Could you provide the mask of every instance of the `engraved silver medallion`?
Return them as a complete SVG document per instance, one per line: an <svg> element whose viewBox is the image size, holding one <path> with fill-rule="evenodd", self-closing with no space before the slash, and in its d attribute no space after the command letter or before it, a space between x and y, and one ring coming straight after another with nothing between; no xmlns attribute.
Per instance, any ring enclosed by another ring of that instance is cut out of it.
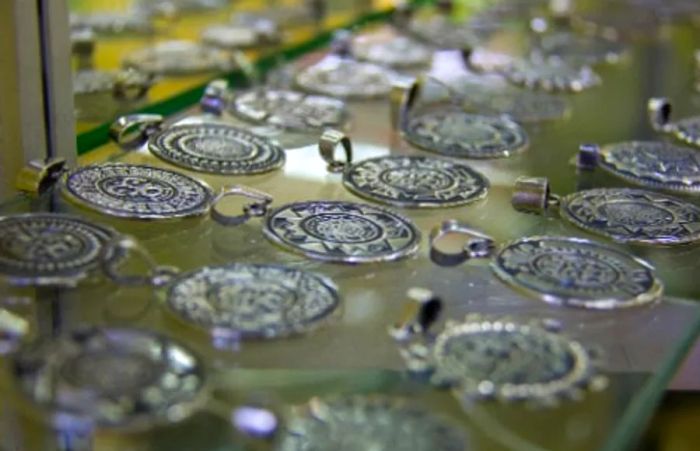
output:
<svg viewBox="0 0 700 451"><path fill-rule="evenodd" d="M542 58L531 57L514 61L510 66L503 70L503 74L511 83L531 89L538 89L553 92L579 92L601 84L601 79L590 67L570 64L559 58L554 57Z"/></svg>
<svg viewBox="0 0 700 451"><path fill-rule="evenodd" d="M180 319L195 326L206 329L223 328L238 332L245 338L276 338L310 331L329 318L338 308L340 301L336 288L330 280L315 274L281 266L245 264L234 263L226 266L205 267L177 277L168 287L165 306Z"/></svg>
<svg viewBox="0 0 700 451"><path fill-rule="evenodd" d="M559 211L562 217L584 230L611 238L616 241L625 243L675 245L692 243L700 240L700 208L683 200L646 190L614 188L603 188L581 191L565 196L560 200Z"/></svg>
<svg viewBox="0 0 700 451"><path fill-rule="evenodd" d="M235 65L232 58L228 52L222 50L204 46L192 41L166 41L136 51L128 55L123 62L124 68L132 68L148 74L163 75L187 75L210 72L224 72L232 70Z"/></svg>
<svg viewBox="0 0 700 451"><path fill-rule="evenodd" d="M251 122L262 123L291 130L302 131L315 131L327 128L343 128L347 121L349 114L343 101L326 96L312 95L290 90L267 89L263 91L254 90L237 95L231 104L231 111L238 116Z"/></svg>
<svg viewBox="0 0 700 451"><path fill-rule="evenodd" d="M19 351L13 362L13 370L24 395L47 410L57 422L64 416L88 418L102 428L140 430L159 424L168 424L185 418L199 404L205 377L200 360L190 350L176 342L154 333L136 329L82 328L53 340L39 342Z"/></svg>
<svg viewBox="0 0 700 451"><path fill-rule="evenodd" d="M466 204L484 198L488 192L489 182L483 175L467 165L437 158L414 156L389 156L369 159L353 164L344 171L343 183L349 190L360 196L383 203L403 207L439 208Z"/></svg>
<svg viewBox="0 0 700 451"><path fill-rule="evenodd" d="M353 99L367 99L388 96L392 85L393 73L381 66L370 63L359 62L334 56L328 56L318 63L310 66L299 72L296 77L296 84L304 91L333 97Z"/></svg>
<svg viewBox="0 0 700 451"><path fill-rule="evenodd" d="M627 141L601 147L598 151L598 165L605 170L632 183L653 188L679 192L692 193L700 192L700 154L692 149L663 142L647 141Z"/></svg>
<svg viewBox="0 0 700 451"><path fill-rule="evenodd" d="M214 202L215 194L209 186L186 175L177 172L145 165L119 164L103 164L86 166L75 170L65 176L62 187L62 193L70 200L80 205L109 215L126 218L155 219L178 218L205 214Z"/></svg>
<svg viewBox="0 0 700 451"><path fill-rule="evenodd" d="M487 116L472 114L457 110L444 109L424 112L416 114L409 118L403 132L405 139L418 147L447 156L455 157L483 159L508 157L526 149L528 145L528 136L521 126L506 117L498 116Z"/></svg>
<svg viewBox="0 0 700 451"><path fill-rule="evenodd" d="M30 213L0 217L0 277L12 285L67 286L74 286L100 266L100 255L105 244L115 237L115 232L109 228L89 222L78 217L60 214L38 213Z"/></svg>
<svg viewBox="0 0 700 451"><path fill-rule="evenodd" d="M607 381L604 377L596 375L597 371L589 350L578 342L565 337L537 322L525 323L513 319L471 314L459 322L448 320L446 326L434 339L426 336L421 343L412 342L401 350L410 370L428 375L433 384L450 387L465 402L494 400L501 402L525 402L539 407L554 406L560 401L578 399L587 390L603 389Z"/></svg>
<svg viewBox="0 0 700 451"><path fill-rule="evenodd" d="M205 123L176 125L167 128L149 138L148 147L151 153L160 158L177 166L197 171L224 175L250 175L263 173L282 167L285 161L284 150L265 137L258 136L241 128L220 124Z"/></svg>
<svg viewBox="0 0 700 451"><path fill-rule="evenodd" d="M491 264L493 272L507 284L552 304L597 309L614 309L636 306L658 300L663 292L663 284L655 275L652 267L645 262L621 251L589 240L567 237L528 237L514 241L502 248Z"/></svg>
<svg viewBox="0 0 700 451"><path fill-rule="evenodd" d="M431 49L422 44L404 36L376 36L369 35L356 37L352 43L352 53L357 59L391 67L400 68L423 66L430 64L432 57L432 53Z"/></svg>
<svg viewBox="0 0 700 451"><path fill-rule="evenodd" d="M309 201L288 204L273 211L266 217L263 232L267 238L287 249L318 260L347 263L363 263L395 260L413 255L417 251L420 240L420 233L414 224L407 219L389 210L365 204L339 201Z"/></svg>
<svg viewBox="0 0 700 451"><path fill-rule="evenodd" d="M347 396L327 399L314 398L306 405L296 410L283 431L275 450L280 451L357 451L362 450L463 451L469 448L465 434L461 429L447 420L426 410L414 406L399 398Z"/></svg>

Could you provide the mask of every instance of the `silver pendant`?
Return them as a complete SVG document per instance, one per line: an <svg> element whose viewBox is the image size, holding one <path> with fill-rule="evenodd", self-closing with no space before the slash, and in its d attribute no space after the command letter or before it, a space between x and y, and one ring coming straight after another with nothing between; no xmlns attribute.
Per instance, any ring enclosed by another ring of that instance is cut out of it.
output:
<svg viewBox="0 0 700 451"><path fill-rule="evenodd" d="M73 287L99 268L101 251L106 244L116 236L116 232L109 228L89 222L78 217L58 214L38 213L30 213L0 217L0 277L11 285L24 286L62 286Z"/></svg>
<svg viewBox="0 0 700 451"><path fill-rule="evenodd" d="M222 124L212 123L178 124L163 128L162 123L163 118L159 116L134 115L121 117L113 124L110 132L114 140L125 148L131 148L145 139L150 152L162 160L183 168L201 172L224 175L253 175L267 172L283 167L285 160L285 154L283 149L268 139L252 133L244 129ZM136 126L141 126L141 134L135 138L125 135Z"/></svg>
<svg viewBox="0 0 700 451"><path fill-rule="evenodd" d="M353 39L352 46L352 53L354 57L360 60L396 68L406 68L429 65L432 60L432 50L428 47L407 37L398 35L383 35L378 33L373 35L362 35Z"/></svg>
<svg viewBox="0 0 700 451"><path fill-rule="evenodd" d="M313 259L344 263L361 263L389 261L407 257L417 252L420 240L420 233L414 224L407 219L389 210L365 204L339 201L308 201L288 204L274 210L267 215L263 230L265 237L287 249L304 255Z"/></svg>
<svg viewBox="0 0 700 451"><path fill-rule="evenodd" d="M366 99L384 97L389 95L395 75L387 69L371 63L364 63L331 55L326 57L321 61L302 70L295 77L296 84L303 90L307 92L341 98L356 99Z"/></svg>
<svg viewBox="0 0 700 451"><path fill-rule="evenodd" d="M657 141L628 141L607 145L602 147L592 144L581 145L578 157L578 167L583 170L592 170L599 167L610 173L631 183L656 189L693 194L700 191L700 154L693 149Z"/></svg>
<svg viewBox="0 0 700 451"><path fill-rule="evenodd" d="M403 135L408 142L420 148L447 156L455 157L480 159L503 158L511 156L526 149L528 145L528 138L526 132L516 123L504 116L487 116L471 114L458 110L444 108L415 114L408 118L403 129Z"/></svg>
<svg viewBox="0 0 700 451"><path fill-rule="evenodd" d="M229 50L253 48L273 45L279 43L281 39L280 31L276 27L267 25L271 22L264 22L259 27L257 23L245 24L233 24L213 25L204 29L201 34L201 41L207 45Z"/></svg>
<svg viewBox="0 0 700 451"><path fill-rule="evenodd" d="M650 122L652 126L656 131L668 134L689 145L700 147L700 116L694 116L671 122L672 105L669 100L665 98L651 98L648 103L648 110Z"/></svg>
<svg viewBox="0 0 700 451"><path fill-rule="evenodd" d="M310 331L328 319L339 308L340 300L334 284L330 280L315 274L281 266L244 264L235 263L224 266L205 267L186 274L179 275L168 285L165 305L168 310L186 323L210 331L217 328L237 332L243 338L277 338Z"/></svg>
<svg viewBox="0 0 700 451"><path fill-rule="evenodd" d="M161 75L187 75L210 72L227 72L235 69L235 60L232 55L225 51L204 46L191 41L166 41L133 52L124 59L123 64L124 68L132 68L148 74Z"/></svg>
<svg viewBox="0 0 700 451"><path fill-rule="evenodd" d="M87 95L105 93L112 94L112 97L117 100L127 100L131 101L143 98L151 87L153 83L153 77L134 70L102 71L89 70L83 70L75 73L73 77L73 90L75 95Z"/></svg>
<svg viewBox="0 0 700 451"><path fill-rule="evenodd" d="M401 353L410 371L419 375L426 375L434 385L451 388L457 397L462 400L468 409L473 402L496 401L506 403L522 402L537 407L554 407L561 402L580 399L587 391L604 389L607 384L607 378L597 375L597 363L593 360L591 352L578 342L559 334L557 330L540 322L523 322L512 318L470 314L461 321L448 320L443 330L433 337L427 334L408 337L401 342Z"/></svg>
<svg viewBox="0 0 700 451"><path fill-rule="evenodd" d="M426 410L413 406L401 398L348 396L327 399L313 398L308 404L296 409L282 433L276 451L348 451L369 450L462 451L469 448L464 432L455 424Z"/></svg>
<svg viewBox="0 0 700 451"><path fill-rule="evenodd" d="M510 66L503 70L503 74L511 83L531 89L536 89L553 92L579 92L596 86L601 83L600 77L588 66L571 65L556 57L533 57L515 60Z"/></svg>
<svg viewBox="0 0 700 451"><path fill-rule="evenodd" d="M155 31L150 15L139 14L134 12L130 13L108 12L98 12L90 14L80 14L72 13L70 16L70 25L72 29L89 29L100 35L145 35L154 33Z"/></svg>
<svg viewBox="0 0 700 451"><path fill-rule="evenodd" d="M87 420L102 428L140 431L157 424L168 424L184 419L201 403L205 377L201 361L189 349L174 341L154 333L136 329L84 328L53 340L41 342L20 350L13 358L12 368L21 390L25 396L48 411L59 428L65 427L70 418Z"/></svg>
<svg viewBox="0 0 700 451"><path fill-rule="evenodd" d="M606 63L613 64L619 62L625 51L625 47L620 43L616 41L605 37L593 35L586 36L577 34L570 31L549 33L539 37L538 42L538 50L548 57L556 57L573 65L592 65L600 63Z"/></svg>
<svg viewBox="0 0 700 451"><path fill-rule="evenodd" d="M320 139L319 148L321 155L328 164L329 172L343 172L343 183L346 188L357 195L380 203L409 208L438 208L462 205L482 199L487 195L489 182L483 175L465 164L430 157L416 156L387 156L368 159L352 164L352 145L350 139L343 134L334 130L327 130ZM338 144L343 145L346 155L345 161L336 160L334 156Z"/></svg>
<svg viewBox="0 0 700 451"><path fill-rule="evenodd" d="M477 28L473 27L467 22L458 23L453 21L448 17L444 15L436 15L429 18L416 17L408 25L408 31L417 38L425 42L443 49L463 49L467 50L475 47L481 39Z"/></svg>

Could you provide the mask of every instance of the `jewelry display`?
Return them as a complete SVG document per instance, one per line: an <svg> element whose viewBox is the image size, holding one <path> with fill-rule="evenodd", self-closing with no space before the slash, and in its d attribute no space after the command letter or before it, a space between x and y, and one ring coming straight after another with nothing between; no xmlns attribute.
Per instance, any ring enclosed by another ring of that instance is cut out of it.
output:
<svg viewBox="0 0 700 451"><path fill-rule="evenodd" d="M357 61L335 55L329 55L320 61L300 71L295 78L295 82L298 87L306 92L340 98L358 100L385 97L389 95L395 74L381 66L375 64Z"/></svg>
<svg viewBox="0 0 700 451"><path fill-rule="evenodd" d="M95 94L106 93L111 94L115 100L123 100L132 101L140 99L146 95L153 84L153 77L134 70L108 71L83 70L75 73L73 77L73 86L74 94L78 96L85 96Z"/></svg>
<svg viewBox="0 0 700 451"><path fill-rule="evenodd" d="M427 66L431 63L433 51L428 47L410 38L399 35L383 35L378 33L373 35L362 35L357 37L352 40L352 55L359 60L387 66L395 68L407 68L423 66Z"/></svg>
<svg viewBox="0 0 700 451"><path fill-rule="evenodd" d="M568 92L577 93L601 84L601 78L589 66L572 65L557 57L549 57L534 55L528 58L517 59L502 72L505 78L514 84L523 87L551 92Z"/></svg>
<svg viewBox="0 0 700 451"><path fill-rule="evenodd" d="M152 46L136 50L125 58L122 65L126 68L132 68L148 74L173 76L212 72L227 72L233 70L237 64L235 58L225 51L201 45L195 42L179 40L161 42Z"/></svg>

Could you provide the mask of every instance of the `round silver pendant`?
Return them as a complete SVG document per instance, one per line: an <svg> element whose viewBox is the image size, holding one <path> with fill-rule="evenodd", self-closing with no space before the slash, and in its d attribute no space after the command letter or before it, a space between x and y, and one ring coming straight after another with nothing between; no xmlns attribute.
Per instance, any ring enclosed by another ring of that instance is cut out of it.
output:
<svg viewBox="0 0 700 451"><path fill-rule="evenodd" d="M231 105L231 111L238 116L251 122L262 123L297 131L316 131L328 128L343 128L347 121L349 114L343 101L326 96L314 95L309 95L296 91L267 89L263 91L249 91L236 96Z"/></svg>
<svg viewBox="0 0 700 451"><path fill-rule="evenodd" d="M431 49L424 45L409 38L402 36L393 36L389 37L375 36L361 36L353 40L352 47L352 53L357 59L391 67L401 68L430 65L432 58L432 53Z"/></svg>
<svg viewBox="0 0 700 451"><path fill-rule="evenodd" d="M574 65L605 63L615 63L619 61L625 50L624 46L618 42L604 37L595 35L585 36L568 32L558 32L542 36L538 43L539 50L548 56L554 56Z"/></svg>
<svg viewBox="0 0 700 451"><path fill-rule="evenodd" d="M598 165L607 171L632 183L657 189L672 191L693 193L700 192L700 154L692 149L663 142L647 141L630 141L604 146L599 150Z"/></svg>
<svg viewBox="0 0 700 451"><path fill-rule="evenodd" d="M531 89L538 89L553 92L579 92L598 85L602 82L600 78L589 66L572 65L559 58L551 57L547 58L535 58L519 59L503 70L503 74L511 83Z"/></svg>
<svg viewBox="0 0 700 451"><path fill-rule="evenodd" d="M423 18L419 17L411 21L408 27L409 32L421 40L443 49L471 49L477 46L481 39L478 33L478 28L472 26L467 22L458 23L443 15L437 15L429 18Z"/></svg>
<svg viewBox="0 0 700 451"><path fill-rule="evenodd" d="M287 204L273 211L267 216L263 232L268 239L290 250L318 260L347 263L363 263L395 260L409 256L417 252L420 240L420 232L408 219L388 210L365 204L337 201L310 201Z"/></svg>
<svg viewBox="0 0 700 451"><path fill-rule="evenodd" d="M74 286L99 266L101 252L106 243L115 238L115 232L108 228L94 224L75 216L43 213L30 213L0 217L0 276L12 285L67 286Z"/></svg>
<svg viewBox="0 0 700 451"><path fill-rule="evenodd" d="M202 31L201 38L204 43L211 46L230 50L260 47L277 43L280 39L279 31L275 28L257 28L255 24L224 24L222 25L213 25L206 28Z"/></svg>
<svg viewBox="0 0 700 451"><path fill-rule="evenodd" d="M421 148L447 156L478 159L503 158L511 156L526 149L528 145L528 138L526 132L515 122L505 117L476 115L457 110L444 110L419 113L410 118L403 131L405 139L409 142Z"/></svg>
<svg viewBox="0 0 700 451"><path fill-rule="evenodd" d="M299 72L296 77L296 84L304 91L333 97L353 99L367 99L388 96L392 86L393 74L383 67L373 64L335 57L326 57L323 61L308 67Z"/></svg>
<svg viewBox="0 0 700 451"><path fill-rule="evenodd" d="M98 34L103 35L139 35L150 34L155 31L150 16L132 13L106 12L97 12L90 14L70 14L70 26L74 29L89 29Z"/></svg>
<svg viewBox="0 0 700 451"><path fill-rule="evenodd" d="M700 116L695 116L693 117L685 118L673 123L672 130L672 134L681 141L687 144L700 147Z"/></svg>
<svg viewBox="0 0 700 451"><path fill-rule="evenodd" d="M315 274L281 266L244 264L236 263L224 266L207 267L179 276L169 286L166 299L166 307L183 321L198 327L207 329L222 328L238 332L245 338L276 338L311 331L336 311L340 302L336 288L330 280Z"/></svg>
<svg viewBox="0 0 700 451"><path fill-rule="evenodd" d="M123 62L123 66L127 68L133 68L145 73L159 75L187 75L217 71L222 72L231 71L234 67L233 59L227 52L188 41L166 41L136 51L128 55Z"/></svg>
<svg viewBox="0 0 700 451"><path fill-rule="evenodd" d="M506 115L519 123L537 123L564 119L569 115L570 106L566 99L559 96L533 91L497 88L491 89L478 85L468 85L460 91L465 93L464 107L469 111L485 111L491 114L497 114Z"/></svg>
<svg viewBox="0 0 700 451"><path fill-rule="evenodd" d="M154 333L136 329L84 328L50 341L43 341L20 350L13 360L13 370L23 393L34 402L48 410L55 417L75 416L79 418L88 418L96 423L98 427L139 430L161 423L167 424L185 418L197 406L204 383L205 376L200 360L191 351L178 343Z"/></svg>
<svg viewBox="0 0 700 451"><path fill-rule="evenodd" d="M484 198L488 192L489 182L483 175L467 165L446 160L416 156L389 156L369 159L353 164L344 172L343 183L351 191L360 196L383 203L403 207L439 208L466 204Z"/></svg>
<svg viewBox="0 0 700 451"><path fill-rule="evenodd" d="M578 227L593 233L611 238L617 242L658 245L679 245L700 241L700 208L683 200L649 191L631 189L604 188L581 191L571 194L561 199L559 209L561 216Z"/></svg>
<svg viewBox="0 0 700 451"><path fill-rule="evenodd" d="M224 175L250 175L263 173L282 167L285 161L284 150L266 138L254 134L240 128L219 124L187 124L171 126L149 138L148 147L151 153L160 158L177 166L197 171Z"/></svg>
<svg viewBox="0 0 700 451"><path fill-rule="evenodd" d="M68 174L64 180L62 192L68 199L88 208L113 216L128 218L149 219L159 219L176 218L200 215L208 211L215 197L212 189L202 182L177 172L145 165L119 164L89 165L75 170Z"/></svg>
<svg viewBox="0 0 700 451"><path fill-rule="evenodd" d="M658 300L663 292L663 284L655 275L653 269L647 263L628 254L592 241L568 237L527 237L512 242L504 247L492 261L491 266L496 275L511 286L553 304L594 309L615 309L640 305Z"/></svg>
<svg viewBox="0 0 700 451"><path fill-rule="evenodd" d="M374 397L361 397L357 396L326 399L313 398L308 404L299 409L291 418L274 449L278 451L318 451L401 450L424 451L463 451L469 448L466 438L462 430L448 421L425 410L413 406L398 398Z"/></svg>
<svg viewBox="0 0 700 451"><path fill-rule="evenodd" d="M434 340L421 345L413 345L414 352L407 350L404 356L410 368L420 368L429 374L432 384L451 387L466 402L493 400L504 402L524 402L538 406L556 405L560 400L577 399L588 388L602 388L606 382L604 378L596 375L596 369L588 350L579 343L533 322L525 323L508 318L499 318L472 314L460 322L450 321Z"/></svg>

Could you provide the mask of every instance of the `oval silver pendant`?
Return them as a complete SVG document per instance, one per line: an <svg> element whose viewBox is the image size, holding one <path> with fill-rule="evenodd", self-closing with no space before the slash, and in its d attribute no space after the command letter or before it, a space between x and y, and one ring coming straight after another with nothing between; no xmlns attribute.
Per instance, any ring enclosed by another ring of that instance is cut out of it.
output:
<svg viewBox="0 0 700 451"><path fill-rule="evenodd" d="M117 235L113 230L103 226L94 224L78 217L59 214L37 213L30 213L0 217L0 276L12 285L27 286L74 286L99 267L101 253L105 245Z"/></svg>
<svg viewBox="0 0 700 451"><path fill-rule="evenodd" d="M12 368L22 391L29 399L48 410L56 421L65 416L85 417L96 423L98 427L115 429L142 430L157 424L169 424L183 419L193 411L200 401L205 375L199 358L181 344L154 333L136 329L84 328L50 341L41 342L20 350L14 358Z"/></svg>
<svg viewBox="0 0 700 451"><path fill-rule="evenodd" d="M186 323L208 330L222 328L240 333L243 338L276 338L310 331L329 318L339 308L340 300L336 289L331 280L315 274L281 266L245 264L234 263L226 266L206 267L178 276L168 287L165 304L169 311Z"/></svg>
<svg viewBox="0 0 700 451"><path fill-rule="evenodd" d="M435 158L416 156L389 156L369 159L353 164L344 171L343 182L348 189L359 196L383 203L402 207L423 208L436 208L456 206L473 202L485 198L490 183L483 175L465 164Z"/></svg>
<svg viewBox="0 0 700 451"><path fill-rule="evenodd" d="M177 172L145 165L117 164L83 166L67 174L62 183L62 193L70 200L80 205L108 215L127 218L148 219L158 219L177 218L201 215L208 211L215 197L214 193L209 186L193 178Z"/></svg>
<svg viewBox="0 0 700 451"><path fill-rule="evenodd" d="M561 216L573 224L587 231L610 238L618 242L657 245L680 245L700 241L700 208L683 200L650 191L632 189L610 188L601 188L582 191L565 196L560 201L559 211Z"/></svg>
<svg viewBox="0 0 700 451"><path fill-rule="evenodd" d="M269 140L240 128L217 124L183 124L169 127L149 138L148 147L151 153L164 160L180 167L197 171L225 175L250 175L264 173L282 167L285 161L285 151Z"/></svg>
<svg viewBox="0 0 700 451"><path fill-rule="evenodd" d="M601 78L588 66L571 65L558 58L535 58L519 59L513 62L510 66L503 70L503 74L511 83L531 89L538 89L553 92L579 92L601 84Z"/></svg>
<svg viewBox="0 0 700 451"><path fill-rule="evenodd" d="M280 438L279 443L274 449L278 451L324 451L389 450L436 451L463 451L469 448L463 430L445 419L430 412L411 405L399 398L354 396L323 399L316 398L295 411Z"/></svg>
<svg viewBox="0 0 700 451"><path fill-rule="evenodd" d="M396 260L410 256L417 252L420 239L420 233L414 224L407 219L389 210L365 204L339 201L309 201L288 204L278 208L268 214L263 230L265 237L287 249L317 260L346 263L364 263Z"/></svg>
<svg viewBox="0 0 700 451"><path fill-rule="evenodd" d="M343 101L326 96L314 95L308 95L300 92L288 90L266 89L262 91L254 90L237 95L231 104L231 111L242 119L257 123L262 123L295 131L316 131L328 128L343 128L349 117L346 105Z"/></svg>
<svg viewBox="0 0 700 451"><path fill-rule="evenodd" d="M297 85L303 90L307 92L341 98L356 99L368 99L388 96L392 86L393 73L382 67L374 64L354 61L333 56L329 56L320 62L304 69L298 73L295 79Z"/></svg>
<svg viewBox="0 0 700 451"><path fill-rule="evenodd" d="M528 137L524 130L515 122L507 118L499 116L486 116L471 114L457 110L444 109L422 113L418 113L409 118L403 130L404 137L408 142L426 150L453 157L483 159L508 157L526 149L528 145Z"/></svg>
<svg viewBox="0 0 700 451"><path fill-rule="evenodd" d="M512 242L502 248L491 264L493 272L506 283L514 288L553 304L594 309L615 309L635 306L657 301L663 293L663 284L655 275L653 268L643 261L621 251L589 240L567 237L527 237Z"/></svg>

